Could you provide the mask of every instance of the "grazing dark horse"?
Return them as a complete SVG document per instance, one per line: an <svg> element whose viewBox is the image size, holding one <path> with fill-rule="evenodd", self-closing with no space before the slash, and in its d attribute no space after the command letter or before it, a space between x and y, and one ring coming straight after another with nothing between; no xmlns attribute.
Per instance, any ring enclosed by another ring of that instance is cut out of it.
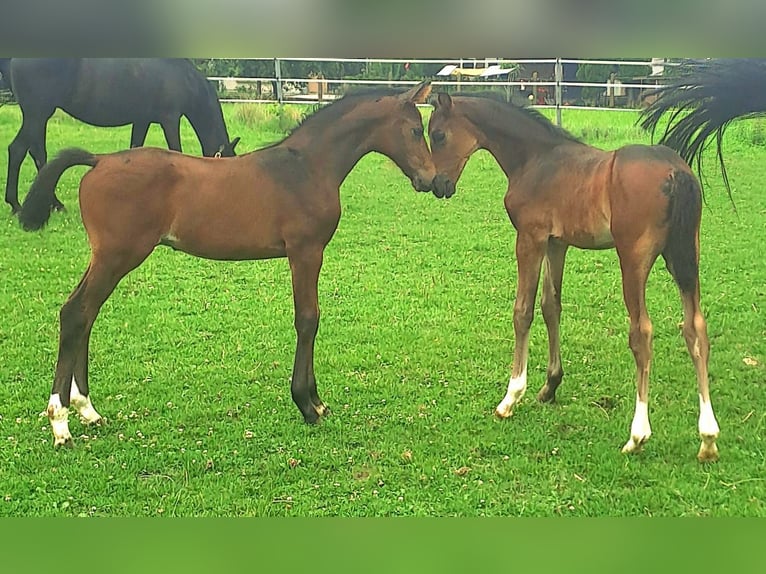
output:
<svg viewBox="0 0 766 574"><path fill-rule="evenodd" d="M689 167L674 151L662 146L631 145L609 152L586 145L556 126L538 112L486 98L450 96L440 92L428 126L436 175L432 187L439 198L451 196L468 158L478 149L487 149L498 162L509 180L504 202L508 215L518 233L516 244L518 283L514 312L515 350L507 393L496 409L497 417L508 418L527 387L528 343L541 267L543 271L541 307L549 338L547 380L536 398L542 402L552 402L563 375L560 354L559 329L563 273L567 248L598 249L615 248L620 261L624 299L630 318L629 344L637 366L637 403L629 437L622 452L636 451L651 435L648 413L648 387L652 345L652 326L645 303L645 285L656 258L662 254L680 292L684 311L683 334L696 371L700 403L699 433L702 441L698 456L701 461L716 460L719 429L710 401L708 386L709 342L700 303L698 270L701 189Z"/></svg>
<svg viewBox="0 0 766 574"><path fill-rule="evenodd" d="M193 127L205 156L232 156L239 137L230 142L219 101L214 89L190 61L181 59L26 59L12 58L9 67L11 87L22 113L22 125L8 148L9 157L5 199L15 213L20 207L18 199L18 182L20 167L28 151L38 170L47 162L46 129L48 121L58 107L78 120L95 126L112 127L132 124L130 147L143 146L150 123L160 123L170 149L181 151L180 120L184 115ZM64 206L55 198L57 209Z"/></svg>
<svg viewBox="0 0 766 574"><path fill-rule="evenodd" d="M698 173L702 173L703 152L711 138L715 136L717 157L727 192L731 198L731 190L723 156L722 144L724 131L733 120L766 115L766 59L728 59L707 61L690 61L683 64L678 78L673 79L666 85L650 92L657 98L652 105L642 111L640 125L654 135L659 126L661 118L667 113L668 120L659 142L675 150L690 164L696 164Z"/></svg>
<svg viewBox="0 0 766 574"><path fill-rule="evenodd" d="M10 58L0 58L0 89L11 90L10 79Z"/></svg>
<svg viewBox="0 0 766 574"><path fill-rule="evenodd" d="M416 103L424 102L431 90L427 81L403 93L390 90L348 95L307 118L290 136L277 145L234 158L218 159L198 158L152 147L96 156L80 149L65 150L40 171L18 215L24 229L39 229L50 217L54 188L63 171L76 164L94 167L81 179L79 195L81 214L92 252L87 271L60 311L61 328L58 361L47 411L57 446L72 442L67 420L70 403L87 424L102 420L91 404L88 381L88 347L91 330L99 310L123 276L142 263L159 244L199 257L221 260L246 260L288 257L292 276L297 342L291 386L292 397L307 423L313 423L329 411L318 395L314 372L313 349L319 322L317 286L324 250L336 230L341 213L339 187L356 163L369 152L376 151L390 157L411 180L417 191L428 191L435 174Z"/></svg>

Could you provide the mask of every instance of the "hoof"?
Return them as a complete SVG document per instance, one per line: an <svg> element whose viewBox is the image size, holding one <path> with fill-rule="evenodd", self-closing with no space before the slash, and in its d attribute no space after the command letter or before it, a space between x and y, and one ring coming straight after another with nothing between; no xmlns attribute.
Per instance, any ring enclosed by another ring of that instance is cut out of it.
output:
<svg viewBox="0 0 766 574"><path fill-rule="evenodd" d="M326 404L322 403L319 405L314 407L317 413L320 417L326 417L331 415L332 413L331 409L326 405Z"/></svg>
<svg viewBox="0 0 766 574"><path fill-rule="evenodd" d="M61 203L59 202L55 202L52 207L54 211L61 212L65 212L66 210L65 206Z"/></svg>
<svg viewBox="0 0 766 574"><path fill-rule="evenodd" d="M91 420L84 417L80 415L80 422L85 426L94 426L101 427L106 425L106 421L103 417L99 416L95 419Z"/></svg>
<svg viewBox="0 0 766 574"><path fill-rule="evenodd" d="M503 420L511 417L513 413L512 407L502 408L499 405L494 411L494 417L500 420Z"/></svg>
<svg viewBox="0 0 766 574"><path fill-rule="evenodd" d="M719 457L717 445L714 443L707 444L703 442L698 453L697 458L700 463L705 463L714 462L718 461Z"/></svg>
<svg viewBox="0 0 766 574"><path fill-rule="evenodd" d="M312 410L310 413L306 414L304 412L304 422L307 424L311 425L316 424L320 421L320 417L318 413L316 411Z"/></svg>
<svg viewBox="0 0 766 574"><path fill-rule="evenodd" d="M555 402L555 391L549 391L545 385L537 394L537 400L542 403L551 403Z"/></svg>
<svg viewBox="0 0 766 574"><path fill-rule="evenodd" d="M627 443L623 446L621 452L627 454L641 451L643 446L648 440L649 436L643 437L631 437Z"/></svg>
<svg viewBox="0 0 766 574"><path fill-rule="evenodd" d="M73 441L71 436L67 436L69 437L57 438L54 439L54 448L57 449L62 447L71 448L73 447Z"/></svg>

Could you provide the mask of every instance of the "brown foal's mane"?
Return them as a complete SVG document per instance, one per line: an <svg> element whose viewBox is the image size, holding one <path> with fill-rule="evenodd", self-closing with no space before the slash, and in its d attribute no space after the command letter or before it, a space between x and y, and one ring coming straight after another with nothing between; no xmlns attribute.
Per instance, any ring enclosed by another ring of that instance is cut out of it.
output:
<svg viewBox="0 0 766 574"><path fill-rule="evenodd" d="M496 102L506 110L511 113L518 113L530 119L545 129L547 133L565 140L583 143L581 139L575 136L563 128L558 126L551 121L538 110L527 106L520 106L506 100L504 96L496 92L486 92L459 92L451 95L454 97L465 97L490 100Z"/></svg>

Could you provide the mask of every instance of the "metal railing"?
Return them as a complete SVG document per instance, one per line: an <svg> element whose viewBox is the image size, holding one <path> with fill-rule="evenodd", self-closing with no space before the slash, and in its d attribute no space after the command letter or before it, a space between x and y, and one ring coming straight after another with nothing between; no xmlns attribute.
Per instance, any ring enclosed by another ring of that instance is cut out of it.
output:
<svg viewBox="0 0 766 574"><path fill-rule="evenodd" d="M452 90L492 89L504 91L509 100L526 98L528 104L539 107L555 108L557 123L561 124L561 109L565 107L575 109L634 109L639 106L646 91L661 86L665 71L676 64L670 60L654 58L641 61L571 59L558 58L532 59L489 58L481 59L429 59L315 58L276 58L266 60L272 63L273 74L257 77L209 76L210 81L217 81L221 102L295 103L312 104L330 102L355 85L378 86L410 86L419 80L389 77L374 77L373 73L360 77L327 78L322 76L302 77L291 77L284 73L285 65L293 62L312 63L356 63L369 68L369 64L390 64L397 65L428 64L441 66L440 72L453 68L449 73L437 73L432 78L434 86ZM572 69L584 65L600 65L623 69L627 67L642 68L652 73L633 74L628 78L615 76L607 81L582 81L573 76ZM478 70L493 70L486 77ZM583 93L590 93L591 97L583 98Z"/></svg>

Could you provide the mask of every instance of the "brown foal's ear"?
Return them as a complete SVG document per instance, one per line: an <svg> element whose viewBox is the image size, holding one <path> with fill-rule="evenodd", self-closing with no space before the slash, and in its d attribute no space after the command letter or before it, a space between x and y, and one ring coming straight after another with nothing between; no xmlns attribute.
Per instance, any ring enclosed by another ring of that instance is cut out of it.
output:
<svg viewBox="0 0 766 574"><path fill-rule="evenodd" d="M431 80L425 80L403 94L403 98L416 104L425 104L430 96L432 88L431 84Z"/></svg>
<svg viewBox="0 0 766 574"><path fill-rule="evenodd" d="M446 112L450 111L453 104L451 96L445 92L439 92L436 96L436 100L434 106L439 108Z"/></svg>

